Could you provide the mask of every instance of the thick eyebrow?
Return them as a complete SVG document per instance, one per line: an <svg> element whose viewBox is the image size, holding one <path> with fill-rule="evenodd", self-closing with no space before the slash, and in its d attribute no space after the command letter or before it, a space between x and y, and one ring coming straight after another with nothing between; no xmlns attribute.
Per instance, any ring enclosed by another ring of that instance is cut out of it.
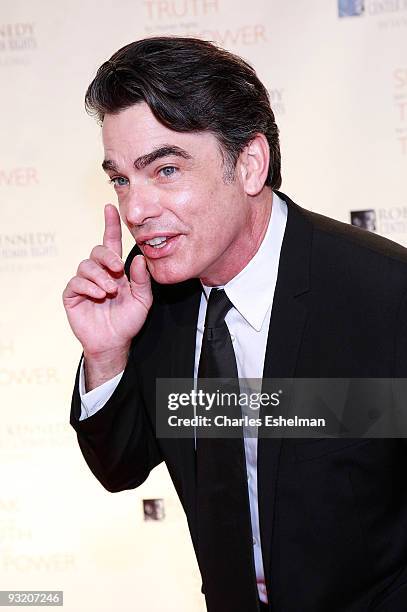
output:
<svg viewBox="0 0 407 612"><path fill-rule="evenodd" d="M111 160L104 160L102 163L102 167L104 171L108 171L119 172L119 171L115 163Z"/></svg>
<svg viewBox="0 0 407 612"><path fill-rule="evenodd" d="M139 170L144 169L144 168L158 159L169 156L177 156L187 160L192 159L192 156L186 151L180 147L173 145L164 145L155 149L151 152L137 158L134 162L134 167ZM116 165L112 160L104 160L101 167L106 171L120 172Z"/></svg>
<svg viewBox="0 0 407 612"><path fill-rule="evenodd" d="M144 168L158 159L169 156L176 156L181 157L185 159L191 159L192 157L189 153L180 147L173 145L164 145L155 149L151 152L138 158L134 161L134 167L139 170Z"/></svg>

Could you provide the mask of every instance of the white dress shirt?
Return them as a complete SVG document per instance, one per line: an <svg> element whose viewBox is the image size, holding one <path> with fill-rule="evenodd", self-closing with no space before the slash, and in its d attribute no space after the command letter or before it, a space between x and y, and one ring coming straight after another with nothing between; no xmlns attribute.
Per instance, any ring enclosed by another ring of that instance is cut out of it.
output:
<svg viewBox="0 0 407 612"><path fill-rule="evenodd" d="M233 306L225 318L232 340L235 353L239 378L262 379L271 312L277 278L280 253L287 220L287 205L273 192L273 202L271 215L267 230L259 249L243 270L223 287ZM246 459L255 569L259 597L264 603L268 601L265 581L260 538L257 481L257 437L245 437L244 442ZM82 363L79 382L82 406L81 420L94 414L104 405L113 393L123 373L120 373L109 381L87 393L85 391L83 365ZM211 287L203 286L197 326L194 375L196 381L201 349L207 303Z"/></svg>

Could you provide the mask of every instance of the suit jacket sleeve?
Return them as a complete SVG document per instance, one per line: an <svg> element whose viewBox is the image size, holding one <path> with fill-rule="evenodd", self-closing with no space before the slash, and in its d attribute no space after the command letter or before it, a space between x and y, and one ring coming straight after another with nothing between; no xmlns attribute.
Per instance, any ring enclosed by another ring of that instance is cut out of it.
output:
<svg viewBox="0 0 407 612"><path fill-rule="evenodd" d="M115 492L136 487L146 480L151 470L163 460L140 393L137 378L137 369L131 352L122 378L110 399L96 414L80 422L81 402L79 391L79 367L78 369L72 399L70 422L77 434L78 442L83 455L89 467L95 476L108 491Z"/></svg>

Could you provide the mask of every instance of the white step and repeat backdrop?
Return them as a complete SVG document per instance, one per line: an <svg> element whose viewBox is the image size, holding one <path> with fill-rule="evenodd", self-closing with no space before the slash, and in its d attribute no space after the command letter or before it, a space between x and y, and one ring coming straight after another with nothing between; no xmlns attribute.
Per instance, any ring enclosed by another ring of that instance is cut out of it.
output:
<svg viewBox="0 0 407 612"><path fill-rule="evenodd" d="M80 350L66 323L61 301L61 292L81 261L102 238L104 204L114 197L101 170L102 151L100 129L83 109L83 95L98 66L121 46L137 38L160 34L186 34L213 40L252 62L267 85L280 129L283 161L283 190L301 205L346 222L359 224L407 246L407 0L120 0L2 1L0 8L0 193L1 215L0 233L1 303L0 332L0 589L64 589L66 612L151 611L203 612L204 608L198 573L183 514L165 469L159 466L140 489L113 495L106 492L87 470L68 422L71 388Z"/></svg>

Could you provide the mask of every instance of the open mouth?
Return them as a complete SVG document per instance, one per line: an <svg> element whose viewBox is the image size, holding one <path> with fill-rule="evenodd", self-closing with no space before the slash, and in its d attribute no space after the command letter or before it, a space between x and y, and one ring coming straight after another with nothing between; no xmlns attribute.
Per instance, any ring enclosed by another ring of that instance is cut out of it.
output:
<svg viewBox="0 0 407 612"><path fill-rule="evenodd" d="M176 247L176 245L180 238L182 234L175 234L177 235L165 236L158 236L148 240L141 243L143 254L150 258L154 259L168 255L172 253Z"/></svg>
<svg viewBox="0 0 407 612"><path fill-rule="evenodd" d="M158 249L164 247L171 238L175 238L174 237L168 237L164 236L162 237L157 237L150 240L148 240L143 243L144 245L148 245Z"/></svg>

